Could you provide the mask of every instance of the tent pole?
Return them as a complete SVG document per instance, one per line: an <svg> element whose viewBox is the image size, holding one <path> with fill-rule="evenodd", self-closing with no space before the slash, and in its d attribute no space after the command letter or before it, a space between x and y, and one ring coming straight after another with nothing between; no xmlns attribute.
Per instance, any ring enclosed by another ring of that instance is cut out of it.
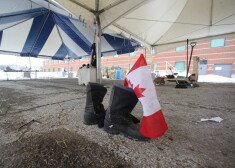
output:
<svg viewBox="0 0 235 168"><path fill-rule="evenodd" d="M97 69L96 74L96 79L97 83L101 83L101 27L99 23L100 22L96 22L99 24L97 24L97 28L96 43L96 51L97 55L96 62L96 71Z"/></svg>
<svg viewBox="0 0 235 168"><path fill-rule="evenodd" d="M101 83L102 78L101 75L101 26L99 14L98 9L99 11L99 0L96 0L96 20L97 24L96 29L96 55L97 53L96 62L96 81L97 83Z"/></svg>

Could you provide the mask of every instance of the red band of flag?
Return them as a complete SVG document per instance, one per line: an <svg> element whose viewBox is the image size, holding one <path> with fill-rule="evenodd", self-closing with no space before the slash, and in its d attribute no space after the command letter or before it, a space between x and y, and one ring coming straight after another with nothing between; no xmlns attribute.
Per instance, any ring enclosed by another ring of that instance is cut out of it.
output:
<svg viewBox="0 0 235 168"><path fill-rule="evenodd" d="M141 127L140 132L145 136L151 138L156 138L161 136L164 135L164 134L168 128L167 124L166 124L164 116L162 112L162 110L159 111L149 116L143 116L141 123Z"/></svg>

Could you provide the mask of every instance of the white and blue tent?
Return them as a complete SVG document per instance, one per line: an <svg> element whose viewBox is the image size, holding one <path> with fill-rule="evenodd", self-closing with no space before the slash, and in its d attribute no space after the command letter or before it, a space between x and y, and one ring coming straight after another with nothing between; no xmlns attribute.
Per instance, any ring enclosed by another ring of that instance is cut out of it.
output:
<svg viewBox="0 0 235 168"><path fill-rule="evenodd" d="M34 1L26 0L0 0L0 53L7 54L19 55L23 57L47 57L52 59L63 60L64 58L77 59L91 54L91 46L94 42L95 33L95 25L92 27L87 25L78 17L76 17L59 6L52 4L48 4L47 0ZM134 40L128 39L120 35L102 34L101 41L101 51L103 55L109 55L109 53L118 54L133 52L140 45Z"/></svg>
<svg viewBox="0 0 235 168"><path fill-rule="evenodd" d="M98 23L96 27L104 33L111 35L116 34L120 34L123 36L113 37L103 35L101 39L101 49L102 53L115 51L122 52L128 52L139 45L133 40L128 40L122 37L133 38L149 49L155 49L155 53L168 50L178 46L185 45L186 39L190 41L199 41L216 38L235 37L235 0L0 0L0 36L1 41L0 52L7 52L15 54L21 54L25 43L35 19L46 14L43 24L48 22L55 22L53 28L45 27L52 30L46 41L41 49L35 44L36 49L39 50L38 56L49 56L55 58L62 58L55 55L59 48L70 48L77 56L90 55L86 51L75 38L74 34L83 40L85 36L84 44L90 44L94 42L95 29L93 27L94 20ZM66 50L67 54L71 51ZM110 42L106 39L112 39ZM33 55L36 53L29 52ZM79 32L75 31L76 28Z"/></svg>

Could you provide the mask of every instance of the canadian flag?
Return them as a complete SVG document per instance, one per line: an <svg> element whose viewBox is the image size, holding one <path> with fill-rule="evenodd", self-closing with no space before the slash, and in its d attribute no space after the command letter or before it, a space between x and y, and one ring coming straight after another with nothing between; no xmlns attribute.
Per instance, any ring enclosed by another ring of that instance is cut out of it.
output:
<svg viewBox="0 0 235 168"><path fill-rule="evenodd" d="M143 119L142 117L140 132L145 136L151 138L156 138L161 136L165 133L168 128L158 100L156 90L151 76L151 72L148 70L146 61L143 54L142 53L136 62L128 73L124 81L124 86L132 87L135 93L142 105L143 109Z"/></svg>

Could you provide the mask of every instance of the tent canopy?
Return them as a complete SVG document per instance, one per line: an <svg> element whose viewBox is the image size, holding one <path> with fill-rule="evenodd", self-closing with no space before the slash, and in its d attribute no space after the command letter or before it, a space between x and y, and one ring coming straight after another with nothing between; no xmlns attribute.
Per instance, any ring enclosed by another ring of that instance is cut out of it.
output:
<svg viewBox="0 0 235 168"><path fill-rule="evenodd" d="M87 25L80 19L59 6L48 3L48 1L40 0L31 1L27 0L1 0L0 13L0 53L18 55L25 57L46 57L59 60L63 60L65 58L77 59L91 54L91 46L94 42L95 34L95 25L89 26ZM134 40L128 39L120 35L112 35L104 33L101 38L101 51L103 55L114 54L119 54L133 52L140 45Z"/></svg>
<svg viewBox="0 0 235 168"><path fill-rule="evenodd" d="M77 58L91 54L90 46L94 41L96 23L100 23L103 35L101 38L101 50L104 56L110 54L131 52L140 45L134 40L138 41L149 49L154 48L156 52L164 51L180 45L185 44L186 39L199 41L216 37L228 37L235 36L235 0L88 0L1 0L0 13L0 52L26 56L40 57L41 56L51 57L52 59Z"/></svg>
<svg viewBox="0 0 235 168"><path fill-rule="evenodd" d="M88 0L50 0L49 2L53 4L59 4L78 17L90 26L94 23L94 16L99 15L102 31L107 33L114 32L119 33L127 37L131 37L139 41L148 48L154 47L156 52L163 51L184 43L185 44L186 39L192 40L202 40L205 38L212 38L216 36L221 36L225 37L234 36L235 30L235 0Z"/></svg>

